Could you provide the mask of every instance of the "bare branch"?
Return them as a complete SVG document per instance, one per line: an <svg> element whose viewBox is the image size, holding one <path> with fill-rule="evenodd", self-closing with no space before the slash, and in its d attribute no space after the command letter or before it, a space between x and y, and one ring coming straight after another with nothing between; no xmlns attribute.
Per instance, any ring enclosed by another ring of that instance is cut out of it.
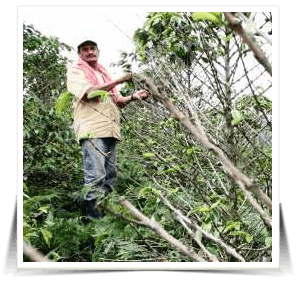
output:
<svg viewBox="0 0 300 281"><path fill-rule="evenodd" d="M270 45L272 45L272 41L267 34L262 31L261 29L257 28L255 28L256 33L263 37ZM250 23L250 22L244 14L240 12L238 12L238 14L243 20L244 21L248 24Z"/></svg>
<svg viewBox="0 0 300 281"><path fill-rule="evenodd" d="M195 236L195 234L188 228L187 228L186 223L191 226L195 227L195 228L203 233L206 237L215 242L221 246L226 250L226 252L243 262L245 262L245 259L240 255L230 246L226 244L220 239L215 237L211 234L208 232L203 230L203 229L190 219L183 215L180 210L175 209L167 199L162 195L160 195L160 197L167 206L175 213L176 219L180 221L180 222L187 230L188 229L190 235ZM219 261L214 259L216 259L216 257L209 253L207 253L207 251L203 245L198 239L197 242L203 251L210 256L208 257L214 261ZM202 249L203 246L204 249Z"/></svg>
<svg viewBox="0 0 300 281"><path fill-rule="evenodd" d="M163 238L167 240L167 241L181 252L183 253L197 262L206 262L204 259L199 256L191 249L190 249L183 244L172 236L167 232L156 222L150 219L144 215L133 206L129 201L124 198L120 198L120 203L125 207L135 216L139 219L142 224L150 228Z"/></svg>
<svg viewBox="0 0 300 281"><path fill-rule="evenodd" d="M222 164L224 170L230 174L235 181L242 189L256 210L261 216L265 223L270 227L272 227L272 221L264 211L262 208L251 195L250 191L259 196L261 200L263 200L269 209L272 209L272 204L270 199L266 196L259 190L258 186L254 185L250 179L236 168L230 160L229 160L221 149L217 147L209 141L199 120L195 123L192 122L188 115L183 113L173 106L172 102L168 96L163 92L159 90L150 78L145 76L139 75L140 79L144 84L148 91L149 91L157 98L162 101L163 105L168 109L172 116L176 118L193 134L195 138L202 143L202 145L217 155L219 160Z"/></svg>
<svg viewBox="0 0 300 281"><path fill-rule="evenodd" d="M34 262L53 262L50 260L41 253L35 249L35 248L30 245L28 245L24 240L23 243L23 253L27 256Z"/></svg>
<svg viewBox="0 0 300 281"><path fill-rule="evenodd" d="M265 54L262 49L253 42L253 41L247 34L241 25L241 22L234 18L232 14L229 12L224 12L225 17L228 22L230 23L230 27L234 30L236 30L243 40L245 44L247 44L254 54L255 57L261 65L263 65L267 71L272 77L272 67Z"/></svg>

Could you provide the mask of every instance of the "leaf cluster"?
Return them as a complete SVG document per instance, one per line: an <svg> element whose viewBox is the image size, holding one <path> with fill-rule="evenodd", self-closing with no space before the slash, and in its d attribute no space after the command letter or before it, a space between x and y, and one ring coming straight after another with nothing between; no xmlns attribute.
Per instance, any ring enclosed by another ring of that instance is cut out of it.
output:
<svg viewBox="0 0 300 281"><path fill-rule="evenodd" d="M66 86L66 82L65 75L67 63L67 57L61 54L64 52L69 52L72 48L66 44L59 41L57 37L52 36L48 37L43 35L31 25L24 24L23 25L23 85L24 93L29 94L34 93L45 102L52 102Z"/></svg>

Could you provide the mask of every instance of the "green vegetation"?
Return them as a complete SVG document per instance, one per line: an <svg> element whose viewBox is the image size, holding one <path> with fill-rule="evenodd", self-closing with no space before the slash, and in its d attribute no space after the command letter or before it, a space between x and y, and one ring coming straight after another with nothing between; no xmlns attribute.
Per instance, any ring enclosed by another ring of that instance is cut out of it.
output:
<svg viewBox="0 0 300 281"><path fill-rule="evenodd" d="M60 115L63 114L64 114L71 119L73 116L72 107L72 103L74 96L72 93L68 92L63 92L58 98L55 105L56 113Z"/></svg>
<svg viewBox="0 0 300 281"><path fill-rule="evenodd" d="M106 216L99 220L90 221L83 216L76 201L84 192L80 147L75 138L72 126L72 112L67 105L72 99L71 93L66 92L66 69L67 61L60 53L71 48L56 39L45 37L31 26L24 25L24 71L23 134L23 234L24 240L50 259L57 262L106 262L121 261L160 262L193 262L193 260L150 228L137 222L137 218L120 202L120 198L125 198L143 214L153 221L158 223L172 236L205 260L210 261L209 254L222 262L240 262L240 255L246 262L272 261L272 237L270 229L235 180L225 169L214 151L204 147L184 125L172 116L156 96L130 104L121 111L122 142L118 143L118 164L119 178L116 188L100 205L106 212ZM269 85L258 77L263 70L258 65L259 75L253 74L252 67L243 62L246 57L251 55L238 37L226 26L216 20L223 18L218 13L207 16L186 13L149 13L145 25L135 32L136 55L123 53L119 65L129 70L134 59L143 66L143 74L149 76L172 101L173 106L186 114L193 124L201 123L210 142L220 149L241 172L249 177L260 190L272 199L272 103L264 94ZM124 96L146 86L137 78L120 89ZM271 217L271 212L261 198L255 195L258 204L267 215ZM42 71L37 70L42 60L44 67ZM31 261L24 254L24 261ZM100 93L104 100L107 94ZM209 252L204 254L202 246ZM248 83L250 74L252 83Z"/></svg>

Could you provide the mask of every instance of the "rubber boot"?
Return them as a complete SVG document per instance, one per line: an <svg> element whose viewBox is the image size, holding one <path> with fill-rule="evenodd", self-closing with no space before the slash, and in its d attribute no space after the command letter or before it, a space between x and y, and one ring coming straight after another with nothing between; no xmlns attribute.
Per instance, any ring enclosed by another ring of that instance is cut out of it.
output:
<svg viewBox="0 0 300 281"><path fill-rule="evenodd" d="M86 210L85 215L90 218L97 219L104 217L104 214L100 212L96 209L96 199L94 199L92 200L86 201Z"/></svg>

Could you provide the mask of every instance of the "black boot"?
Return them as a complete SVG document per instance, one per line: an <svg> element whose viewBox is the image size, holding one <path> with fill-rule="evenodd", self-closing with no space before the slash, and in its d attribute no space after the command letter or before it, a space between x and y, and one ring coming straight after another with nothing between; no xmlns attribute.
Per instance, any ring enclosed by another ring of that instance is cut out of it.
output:
<svg viewBox="0 0 300 281"><path fill-rule="evenodd" d="M96 199L94 199L92 200L86 201L85 216L90 217L88 218L98 219L104 217L105 214L104 214L96 209Z"/></svg>

